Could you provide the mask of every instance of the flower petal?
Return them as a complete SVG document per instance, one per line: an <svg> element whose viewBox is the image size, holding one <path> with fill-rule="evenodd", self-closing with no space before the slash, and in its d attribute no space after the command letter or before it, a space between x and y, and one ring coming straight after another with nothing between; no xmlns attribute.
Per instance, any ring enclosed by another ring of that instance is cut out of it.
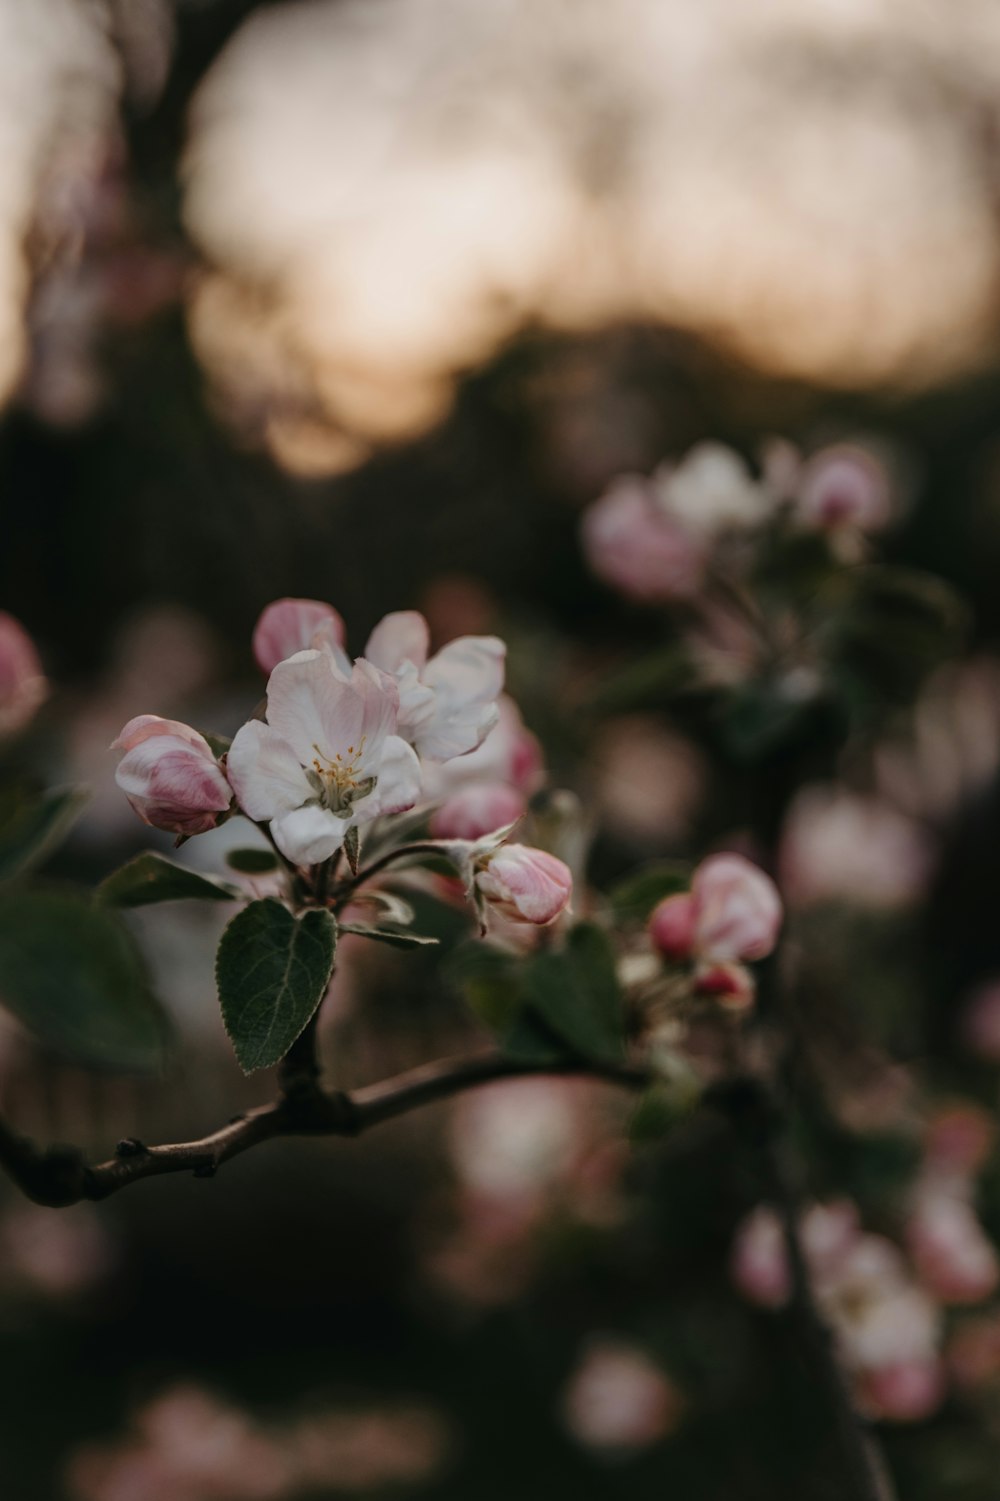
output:
<svg viewBox="0 0 1000 1501"><path fill-rule="evenodd" d="M145 713L128 721L110 748L129 751L138 744L153 737L170 736L179 739L196 748L210 760L215 759L210 747L202 735L184 723Z"/></svg>
<svg viewBox="0 0 1000 1501"><path fill-rule="evenodd" d="M314 795L297 756L289 744L269 725L254 720L247 723L238 731L228 753L227 766L229 777L240 807L253 820L268 820L299 807Z"/></svg>
<svg viewBox="0 0 1000 1501"><path fill-rule="evenodd" d="M318 753L330 761L340 754L345 760L355 759L364 746L362 765L368 767L377 763L385 735L395 728L399 696L392 680L366 661L356 663L349 681L342 677L325 654L305 651L277 665L268 682L268 722L291 747L303 765L309 765Z"/></svg>
<svg viewBox="0 0 1000 1501"><path fill-rule="evenodd" d="M429 629L425 618L417 611L400 611L389 614L373 629L362 656L386 672L396 673L406 660L410 662L420 670L427 661L429 646Z"/></svg>
<svg viewBox="0 0 1000 1501"><path fill-rule="evenodd" d="M295 864L317 864L326 860L341 847L348 823L317 804L298 808L273 820L271 824L271 832L278 847L285 856Z"/></svg>
<svg viewBox="0 0 1000 1501"><path fill-rule="evenodd" d="M352 822L367 822L376 817L403 812L413 807L421 796L421 771L417 755L409 744L399 736L391 735L385 738L378 766L369 768L377 775L377 784L370 795L356 803L352 811Z"/></svg>
<svg viewBox="0 0 1000 1501"><path fill-rule="evenodd" d="M418 730L415 740L419 754L435 760L444 760L475 750L499 721L496 701L503 688L506 647L497 637L462 637L446 645L427 665L422 675L424 683L435 691L434 713Z"/></svg>
<svg viewBox="0 0 1000 1501"><path fill-rule="evenodd" d="M277 664L303 650L342 647L346 637L345 625L340 615L329 604L311 599L283 598L268 605L259 617L253 633L253 654L263 673L270 673Z"/></svg>

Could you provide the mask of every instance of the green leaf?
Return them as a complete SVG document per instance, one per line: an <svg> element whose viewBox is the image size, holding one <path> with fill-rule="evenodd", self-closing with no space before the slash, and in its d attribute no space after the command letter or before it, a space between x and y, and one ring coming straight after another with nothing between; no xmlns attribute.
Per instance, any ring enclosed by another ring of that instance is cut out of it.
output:
<svg viewBox="0 0 1000 1501"><path fill-rule="evenodd" d="M522 1010L501 1045L504 1054L520 1063L537 1065L541 1067L563 1063L573 1055L565 1043L547 1027L543 1021L528 1010Z"/></svg>
<svg viewBox="0 0 1000 1501"><path fill-rule="evenodd" d="M160 902L188 899L199 899L231 902L245 895L236 888L216 879L202 875L153 852L147 852L138 856L105 879L97 889L98 900L106 904L127 907L141 906Z"/></svg>
<svg viewBox="0 0 1000 1501"><path fill-rule="evenodd" d="M216 963L216 975L224 1022L239 1062L245 1073L277 1063L306 1026L322 1000L332 974L336 942L336 922L326 910L312 910L297 918L277 900L269 898L251 903L230 922L220 941Z"/></svg>
<svg viewBox="0 0 1000 1501"><path fill-rule="evenodd" d="M961 600L945 582L916 570L872 566L852 574L848 594L828 628L834 660L849 679L848 685L880 705L886 696L904 701L914 694L927 674L957 652L968 630L967 612Z"/></svg>
<svg viewBox="0 0 1000 1501"><path fill-rule="evenodd" d="M72 787L39 794L19 786L5 789L0 798L0 880L8 879L40 864L64 838L84 807L89 795L85 789Z"/></svg>
<svg viewBox="0 0 1000 1501"><path fill-rule="evenodd" d="M643 867L612 888L609 897L614 916L619 923L643 924L658 903L666 897L688 890L691 877L690 869L682 863L660 861Z"/></svg>
<svg viewBox="0 0 1000 1501"><path fill-rule="evenodd" d="M597 924L581 923L571 930L564 950L542 952L532 957L525 969L525 997L542 1021L581 1056L596 1059L620 1059L623 1049L621 998L616 973L614 952L609 936Z"/></svg>
<svg viewBox="0 0 1000 1501"><path fill-rule="evenodd" d="M140 1071L155 1070L162 1064L168 1029L165 1017L151 993L142 960L131 937L114 914L69 890L34 886L0 893L0 1002L47 1045L79 1063L107 1068Z"/></svg>
<svg viewBox="0 0 1000 1501"><path fill-rule="evenodd" d="M226 862L233 870L243 874L261 874L270 872L278 868L279 860L272 851L260 848L247 848L229 851L226 857Z"/></svg>
<svg viewBox="0 0 1000 1501"><path fill-rule="evenodd" d="M351 934L375 940L397 948L409 948L439 944L439 938L412 934L388 929L341 923L338 930L342 934Z"/></svg>
<svg viewBox="0 0 1000 1501"><path fill-rule="evenodd" d="M501 1035L509 1034L523 1005L521 985L524 965L517 955L488 942L474 938L457 945L445 963L445 979L456 988L472 1011L492 1030Z"/></svg>

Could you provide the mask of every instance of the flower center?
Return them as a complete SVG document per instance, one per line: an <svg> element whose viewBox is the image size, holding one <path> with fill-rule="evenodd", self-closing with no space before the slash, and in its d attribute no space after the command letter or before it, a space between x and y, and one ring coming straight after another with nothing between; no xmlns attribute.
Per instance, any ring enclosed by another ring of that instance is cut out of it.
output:
<svg viewBox="0 0 1000 1501"><path fill-rule="evenodd" d="M323 753L315 742L312 748L316 753L311 769L306 768L307 777L320 805L339 816L349 813L355 802L368 795L376 785L377 777L360 775L366 736L362 736L357 746L349 746L345 755L337 753L331 758Z"/></svg>

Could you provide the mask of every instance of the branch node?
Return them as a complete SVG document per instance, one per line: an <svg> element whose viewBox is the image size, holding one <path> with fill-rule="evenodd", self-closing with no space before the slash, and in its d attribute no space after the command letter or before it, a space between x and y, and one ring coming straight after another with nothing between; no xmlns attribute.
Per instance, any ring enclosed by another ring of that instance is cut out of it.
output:
<svg viewBox="0 0 1000 1501"><path fill-rule="evenodd" d="M136 1138L129 1137L119 1140L116 1145L115 1152L117 1157L122 1158L134 1157L146 1154L148 1150L144 1143Z"/></svg>

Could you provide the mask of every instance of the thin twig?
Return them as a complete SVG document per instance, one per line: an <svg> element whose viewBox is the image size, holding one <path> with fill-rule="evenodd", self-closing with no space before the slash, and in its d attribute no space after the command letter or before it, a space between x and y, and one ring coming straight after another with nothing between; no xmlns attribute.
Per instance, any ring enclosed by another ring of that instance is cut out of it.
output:
<svg viewBox="0 0 1000 1501"><path fill-rule="evenodd" d="M350 1092L309 1089L286 1091L276 1102L253 1109L205 1137L187 1142L150 1146L132 1138L119 1142L114 1158L96 1165L88 1164L79 1150L68 1148L39 1149L31 1140L20 1136L0 1117L0 1166L30 1200L52 1207L64 1207L82 1200L100 1200L141 1179L176 1172L190 1172L199 1177L211 1177L223 1163L271 1138L297 1136L353 1136L411 1110L496 1079L548 1074L584 1075L636 1089L647 1085L652 1077L645 1070L625 1065L579 1062L539 1065L521 1063L491 1051L424 1065L379 1083Z"/></svg>

